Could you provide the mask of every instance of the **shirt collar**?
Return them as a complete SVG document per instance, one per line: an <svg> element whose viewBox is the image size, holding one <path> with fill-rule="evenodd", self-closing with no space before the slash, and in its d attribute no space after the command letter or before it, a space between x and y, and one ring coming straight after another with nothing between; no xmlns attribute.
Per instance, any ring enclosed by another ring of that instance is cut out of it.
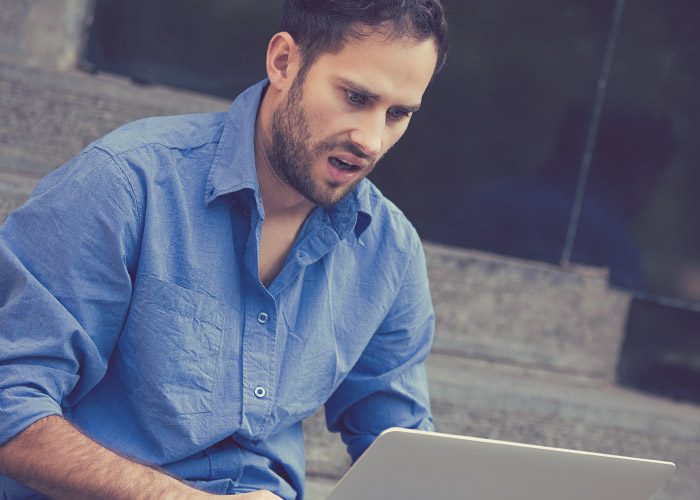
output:
<svg viewBox="0 0 700 500"><path fill-rule="evenodd" d="M334 206L327 210L330 220L341 239L345 239L350 231L354 228L357 239L365 231L371 222L372 217L371 213L370 196L370 181L363 179L355 188L352 192Z"/></svg>
<svg viewBox="0 0 700 500"><path fill-rule="evenodd" d="M257 211L264 217L264 212L255 165L254 143L255 139L255 127L258 109L264 90L269 82L266 78L247 89L235 99L229 110L207 179L205 195L205 203L209 204L215 199L224 195L245 190L249 190L253 194ZM370 182L364 178L354 190L334 206L326 210L333 227L343 240L353 227L358 238L371 223Z"/></svg>
<svg viewBox="0 0 700 500"><path fill-rule="evenodd" d="M262 214L262 202L259 192L259 187L255 165L254 145L256 117L261 98L268 81L264 80L243 91L234 101L229 109L220 139L213 160L206 183L205 202L208 204L218 197L247 189L251 191L254 195L258 211Z"/></svg>

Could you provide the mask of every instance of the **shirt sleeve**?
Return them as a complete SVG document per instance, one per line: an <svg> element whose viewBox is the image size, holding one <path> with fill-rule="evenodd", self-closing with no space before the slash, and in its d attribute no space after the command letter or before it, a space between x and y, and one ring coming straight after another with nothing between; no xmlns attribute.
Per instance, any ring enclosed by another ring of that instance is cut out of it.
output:
<svg viewBox="0 0 700 500"><path fill-rule="evenodd" d="M0 230L0 444L4 443L40 418L54 414L63 414L101 380L126 314L131 296L130 268L133 264L138 235L138 208L132 185L110 154L97 148L87 150L42 180L26 204L10 215Z"/></svg>
<svg viewBox="0 0 700 500"><path fill-rule="evenodd" d="M326 404L326 417L328 429L332 432L339 431L354 462L381 432L391 427L396 427L425 430L434 430L430 407L425 362L430 350L434 333L434 314L429 288L423 249L416 234L415 243L409 255L406 272L398 294L393 306L354 367Z"/></svg>

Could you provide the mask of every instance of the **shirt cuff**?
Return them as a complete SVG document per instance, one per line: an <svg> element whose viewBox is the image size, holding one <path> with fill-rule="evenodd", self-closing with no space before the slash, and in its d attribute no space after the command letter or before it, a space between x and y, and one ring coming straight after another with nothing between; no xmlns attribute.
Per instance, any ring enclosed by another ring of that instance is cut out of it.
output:
<svg viewBox="0 0 700 500"><path fill-rule="evenodd" d="M359 436L350 443L347 448L348 452L350 455L353 463L359 458L378 436L368 434L364 434ZM434 424L431 417L424 417L417 425L410 427L405 427L414 430L430 431L434 432L435 430Z"/></svg>
<svg viewBox="0 0 700 500"><path fill-rule="evenodd" d="M15 387L0 391L0 447L6 443L36 421L51 415L62 415L62 409L57 402L44 394L31 392L25 387L21 388Z"/></svg>

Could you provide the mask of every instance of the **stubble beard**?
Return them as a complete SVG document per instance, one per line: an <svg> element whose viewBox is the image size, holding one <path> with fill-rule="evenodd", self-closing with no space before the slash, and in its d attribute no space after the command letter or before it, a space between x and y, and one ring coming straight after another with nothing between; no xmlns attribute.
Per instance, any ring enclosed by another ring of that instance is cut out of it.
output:
<svg viewBox="0 0 700 500"><path fill-rule="evenodd" d="M340 150L348 151L360 157L366 157L352 143L330 139L313 143L303 103L303 86L304 75L300 73L291 86L285 102L273 112L271 124L271 143L267 149L267 158L272 169L280 179L314 204L328 208L342 200L364 177L369 171L348 185L314 178L312 168L313 158L323 158L324 154Z"/></svg>

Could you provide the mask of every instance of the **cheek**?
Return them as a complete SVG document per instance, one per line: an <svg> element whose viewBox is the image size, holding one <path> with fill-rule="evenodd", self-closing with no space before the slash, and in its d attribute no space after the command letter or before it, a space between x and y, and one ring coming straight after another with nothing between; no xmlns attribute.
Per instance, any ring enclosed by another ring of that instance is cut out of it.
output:
<svg viewBox="0 0 700 500"><path fill-rule="evenodd" d="M317 92L315 98L307 101L305 107L308 123L310 130L321 136L327 136L335 130L336 131L341 123L344 113L338 100L326 92Z"/></svg>
<svg viewBox="0 0 700 500"><path fill-rule="evenodd" d="M337 119L338 114L330 110L317 108L315 109L307 115L307 124L311 133L312 141L315 144L322 142L336 135L340 131L339 126L341 126L340 120Z"/></svg>

